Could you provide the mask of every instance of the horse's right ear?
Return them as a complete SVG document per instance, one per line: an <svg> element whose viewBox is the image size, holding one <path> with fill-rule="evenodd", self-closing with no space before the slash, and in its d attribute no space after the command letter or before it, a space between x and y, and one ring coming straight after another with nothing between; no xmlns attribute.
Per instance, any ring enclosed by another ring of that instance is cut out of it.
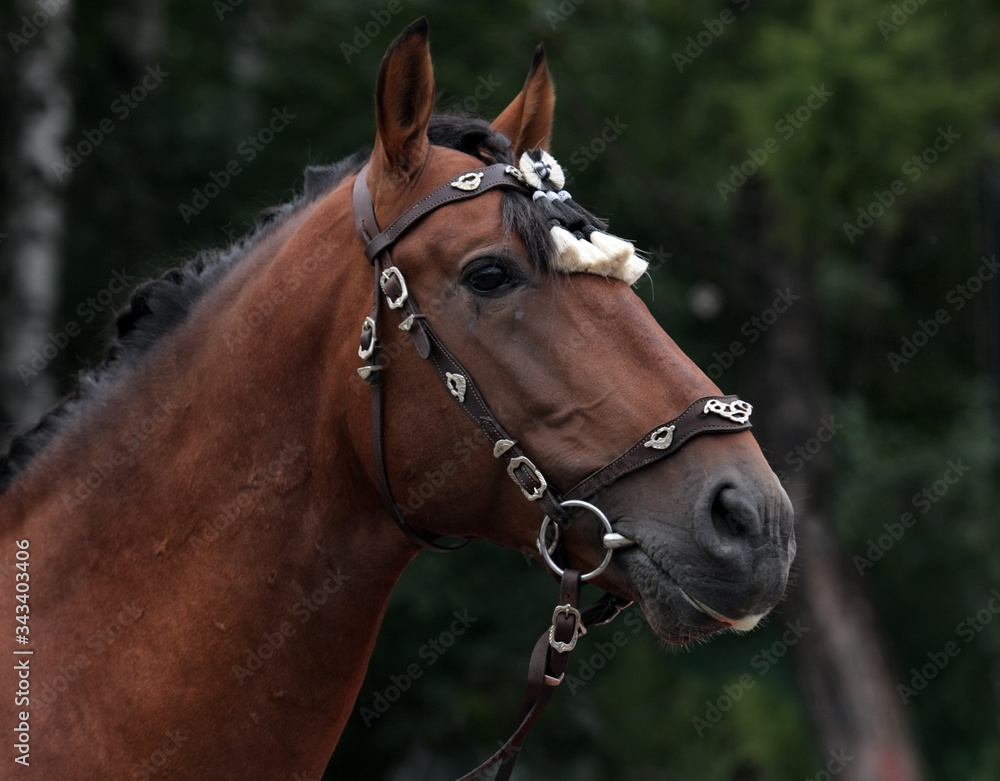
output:
<svg viewBox="0 0 1000 781"><path fill-rule="evenodd" d="M503 134L509 139L516 159L525 151L531 149L548 149L553 121L555 97L554 87L547 66L543 44L539 44L535 51L533 61L522 90L506 109L492 122L492 129Z"/></svg>
<svg viewBox="0 0 1000 781"><path fill-rule="evenodd" d="M426 19L420 18L408 26L391 44L385 54L378 73L375 106L377 135L373 158L376 166L384 166L385 172L403 179L410 179L420 170L429 152L427 129L434 102L434 81L428 41L429 28Z"/></svg>

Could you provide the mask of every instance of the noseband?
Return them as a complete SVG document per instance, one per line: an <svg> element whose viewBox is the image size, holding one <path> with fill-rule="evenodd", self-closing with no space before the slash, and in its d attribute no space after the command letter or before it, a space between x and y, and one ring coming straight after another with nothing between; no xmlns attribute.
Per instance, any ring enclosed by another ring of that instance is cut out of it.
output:
<svg viewBox="0 0 1000 781"><path fill-rule="evenodd" d="M750 428L751 405L735 396L706 396L691 403L680 415L651 429L612 462L580 480L573 488L561 494L491 412L470 374L443 344L415 302L402 272L393 264L389 250L413 225L431 212L450 203L473 198L496 189L511 189L532 197L534 192L519 169L502 163L470 171L432 191L403 212L385 231L379 229L367 183L368 165L359 171L353 190L353 206L357 231L374 271L373 309L363 323L358 354L365 362L357 371L372 389L372 443L377 480L382 498L405 535L422 547L440 553L464 547L470 540L445 545L411 527L393 497L386 469L383 424L383 372L377 335L383 295L390 311L399 311L398 328L409 333L420 357L430 362L447 392L489 439L495 456L529 501L536 502L545 514L537 543L541 556L561 581L561 601L554 611L552 625L536 645L529 668L528 690L512 737L495 755L458 781L468 781L501 764L496 780L508 780L525 734L538 717L566 669L569 653L588 626L607 623L632 602L609 593L582 613L578 608L581 583L596 577L607 567L615 550L634 543L616 532L602 510L585 500L627 474L677 452L686 442L701 434L739 432ZM571 508L585 509L595 514L604 526L604 559L594 570L582 575L577 570L559 567L551 557L559 538L558 530L569 525ZM554 521L555 540L549 540L550 521Z"/></svg>

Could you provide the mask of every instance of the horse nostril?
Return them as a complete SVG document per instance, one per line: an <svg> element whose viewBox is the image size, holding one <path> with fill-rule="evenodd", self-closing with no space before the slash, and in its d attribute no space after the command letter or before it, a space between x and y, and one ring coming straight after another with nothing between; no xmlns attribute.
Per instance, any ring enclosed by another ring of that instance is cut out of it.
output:
<svg viewBox="0 0 1000 781"><path fill-rule="evenodd" d="M760 515L754 507L744 499L736 489L729 487L724 487L718 491L712 502L711 511L712 522L717 534L721 539L754 537L760 533L761 523Z"/></svg>

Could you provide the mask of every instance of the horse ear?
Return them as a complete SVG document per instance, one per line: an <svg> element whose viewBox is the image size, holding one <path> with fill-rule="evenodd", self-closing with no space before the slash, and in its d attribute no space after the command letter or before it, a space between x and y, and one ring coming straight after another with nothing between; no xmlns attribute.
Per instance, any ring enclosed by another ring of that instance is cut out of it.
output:
<svg viewBox="0 0 1000 781"><path fill-rule="evenodd" d="M503 134L509 139L516 158L525 150L538 148L547 149L550 141L555 99L555 93L550 74L547 67L543 44L539 44L535 51L532 64L522 90L506 109L500 114L492 124L492 129Z"/></svg>
<svg viewBox="0 0 1000 781"><path fill-rule="evenodd" d="M434 80L428 41L429 26L425 18L420 18L408 26L390 45L381 63L377 78L375 116L377 133L375 156L389 171L405 179L411 178L422 166L428 154L429 148L427 129L434 102Z"/></svg>

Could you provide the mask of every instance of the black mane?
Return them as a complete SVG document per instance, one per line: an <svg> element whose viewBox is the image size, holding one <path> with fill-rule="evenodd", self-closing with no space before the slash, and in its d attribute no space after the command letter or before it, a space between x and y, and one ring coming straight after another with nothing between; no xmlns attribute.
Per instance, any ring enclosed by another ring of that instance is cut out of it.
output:
<svg viewBox="0 0 1000 781"><path fill-rule="evenodd" d="M290 202L265 209L249 232L228 247L203 251L183 266L166 271L160 278L143 282L134 291L128 304L116 314L114 331L101 362L92 369L82 371L73 390L31 426L13 435L6 453L0 454L0 492L4 491L37 453L45 449L101 389L135 364L147 351L186 318L198 300L256 247L260 241L301 208L317 200L363 166L371 153L364 149L332 165L306 167L304 192ZM536 207L524 197L507 190L503 202L504 227L521 235L537 268L546 268L552 250L549 229L554 222L579 233L587 226L603 227L603 223L571 201L550 203L543 199ZM507 138L492 131L489 124L479 119L451 116L433 116L428 132L430 143L467 153L486 164L505 163L516 164Z"/></svg>

